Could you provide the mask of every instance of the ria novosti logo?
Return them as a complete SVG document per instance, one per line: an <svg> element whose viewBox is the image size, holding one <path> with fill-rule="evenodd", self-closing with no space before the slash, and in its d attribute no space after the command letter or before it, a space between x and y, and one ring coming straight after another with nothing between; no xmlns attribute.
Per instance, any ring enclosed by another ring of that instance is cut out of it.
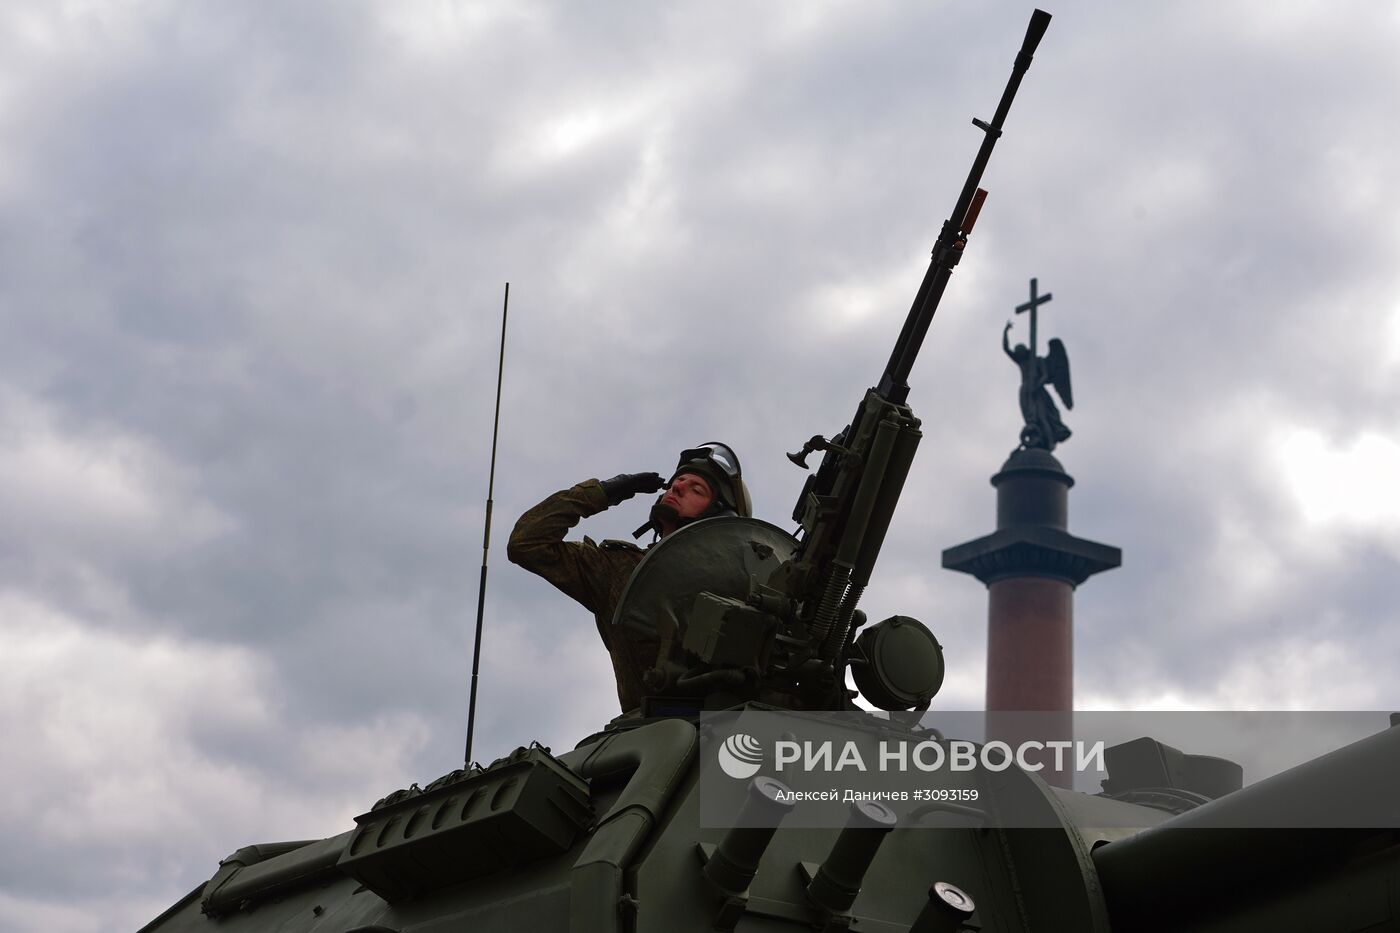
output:
<svg viewBox="0 0 1400 933"><path fill-rule="evenodd" d="M1105 741L1099 740L1090 743L1074 740L1026 741L1014 746L996 739L983 744L967 740L923 740L916 742L881 740L873 750L854 740L799 741L786 739L775 742L773 763L776 771L795 770L809 773L876 772L967 772L980 769L995 773L1015 767L1034 773L1047 767L1049 754L1053 754L1055 770L1062 772L1073 766L1076 772L1105 771ZM764 745L748 733L735 733L723 741L716 752L721 769L732 779L746 780L756 775L764 762ZM870 760L872 750L879 754Z"/></svg>
<svg viewBox="0 0 1400 933"><path fill-rule="evenodd" d="M718 762L725 774L734 779L746 780L756 775L762 765L763 751L761 743L750 735L743 733L735 733L724 740L717 752Z"/></svg>

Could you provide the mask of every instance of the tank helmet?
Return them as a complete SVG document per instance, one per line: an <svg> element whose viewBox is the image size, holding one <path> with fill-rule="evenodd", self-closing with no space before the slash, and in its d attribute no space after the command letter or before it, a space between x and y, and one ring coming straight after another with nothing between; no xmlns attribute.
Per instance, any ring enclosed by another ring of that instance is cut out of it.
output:
<svg viewBox="0 0 1400 933"><path fill-rule="evenodd" d="M668 485L679 476L687 473L701 476L708 482L714 495L714 501L706 515L732 514L749 518L752 514L751 496L743 480L739 458L729 446L720 442L706 442L694 448L687 449L681 452L676 468L668 481Z"/></svg>
<svg viewBox="0 0 1400 933"><path fill-rule="evenodd" d="M723 515L752 516L752 506L750 494L743 480L739 459L728 445L718 442L708 442L682 451L675 469L666 483L668 487L678 477L684 474L698 475L707 482L713 494L713 500L704 514L695 519L681 519L675 524L679 527L701 518ZM656 521L656 510L660 507L664 494L653 503L653 515L632 534L635 538L650 530L660 533Z"/></svg>

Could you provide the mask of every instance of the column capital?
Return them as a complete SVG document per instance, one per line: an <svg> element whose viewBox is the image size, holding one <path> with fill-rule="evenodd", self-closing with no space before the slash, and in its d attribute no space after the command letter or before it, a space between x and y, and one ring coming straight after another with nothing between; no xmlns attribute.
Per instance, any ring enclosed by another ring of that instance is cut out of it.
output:
<svg viewBox="0 0 1400 933"><path fill-rule="evenodd" d="M1121 565L1121 549L1075 536L1062 529L1041 525L1023 525L1000 529L986 536L943 550L942 567L970 574L988 585L999 580L1025 576L1041 576L1064 581L1076 587L1092 575Z"/></svg>

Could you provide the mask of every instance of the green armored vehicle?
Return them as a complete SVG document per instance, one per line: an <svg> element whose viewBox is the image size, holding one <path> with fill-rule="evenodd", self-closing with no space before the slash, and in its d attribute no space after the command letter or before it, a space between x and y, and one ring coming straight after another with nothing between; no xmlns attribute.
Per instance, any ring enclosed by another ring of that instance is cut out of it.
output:
<svg viewBox="0 0 1400 933"><path fill-rule="evenodd" d="M661 645L644 704L562 754L531 744L483 768L472 766L382 798L343 833L320 840L249 845L227 856L210 879L145 927L142 933L447 933L451 931L852 931L874 933L1069 931L1400 931L1400 729L1394 727L1245 789L1230 761L1185 754L1146 737L1107 749L1104 792L1092 795L1058 787L1031 768L989 766L985 754L941 794L918 797L897 811L884 791L828 793L792 785L758 734L773 716L821 726L853 747L909 742L942 760L957 742L919 721L943 682L942 649L924 625L900 615L868 626L859 606L919 441L920 424L906 403L909 371L986 193L976 187L1049 16L1037 10L993 120L975 121L985 137L888 364L847 427L832 438L813 437L792 460L822 451L794 510L800 537L755 518L728 516L701 520L669 535L647 553L629 581L613 623L651 633ZM1374 830L1329 812L1338 800L1377 819ZM1293 813L1297 829L1258 829L1260 813ZM889 718L857 712L846 671L867 700ZM812 821L804 815L822 807L841 818Z"/></svg>
<svg viewBox="0 0 1400 933"><path fill-rule="evenodd" d="M980 826L954 810L910 826L898 825L880 805L855 806L844 828L699 830L697 729L679 717L640 722L600 735L558 758L539 747L522 748L482 770L455 772L421 790L392 795L358 820L356 829L321 841L248 846L227 857L212 878L144 929L151 931L327 931L365 933L448 931L798 930L943 931L1376 931L1397 929L1396 881L1400 874L1400 841L1395 830L1210 830L1196 826L1252 808L1307 803L1337 792L1336 775L1393 768L1400 754L1400 728L1393 728L1321 760L1212 801L1192 788L1188 757L1150 741L1127 769L1158 786L1127 786L1111 798L1055 789L1029 773L1016 772L1022 790L1062 822L1059 828L1008 829ZM760 806L776 807L770 782L758 777L748 791ZM1094 823L1122 823L1129 810L1145 831L1093 830Z"/></svg>

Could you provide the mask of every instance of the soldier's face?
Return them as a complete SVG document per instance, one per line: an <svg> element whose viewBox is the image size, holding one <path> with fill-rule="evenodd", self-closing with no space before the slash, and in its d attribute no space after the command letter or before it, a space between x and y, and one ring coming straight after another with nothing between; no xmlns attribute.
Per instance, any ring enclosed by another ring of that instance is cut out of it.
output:
<svg viewBox="0 0 1400 933"><path fill-rule="evenodd" d="M707 480L696 474L685 473L676 477L662 498L662 503L674 509L679 518L697 518L707 510L713 501L714 494Z"/></svg>

